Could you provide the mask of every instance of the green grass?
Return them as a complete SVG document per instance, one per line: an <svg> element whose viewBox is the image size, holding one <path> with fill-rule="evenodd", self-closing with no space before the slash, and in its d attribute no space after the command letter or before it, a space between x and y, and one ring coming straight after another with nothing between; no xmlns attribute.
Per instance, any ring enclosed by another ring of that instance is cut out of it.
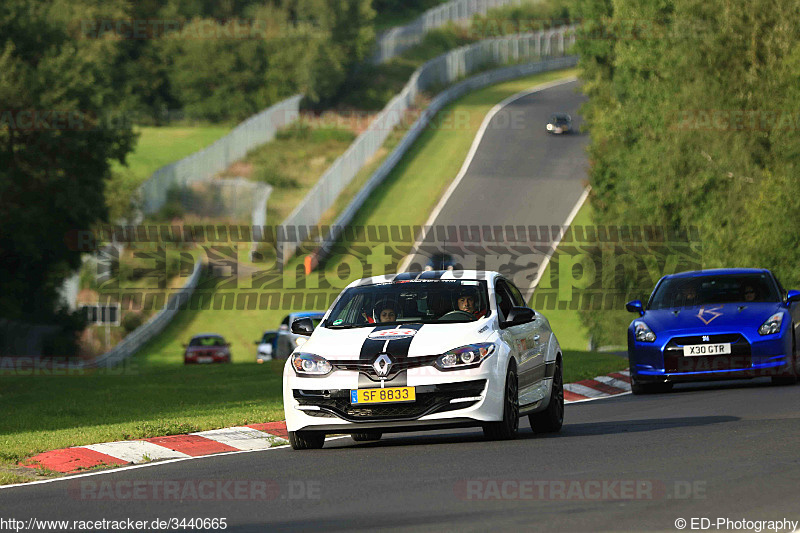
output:
<svg viewBox="0 0 800 533"><path fill-rule="evenodd" d="M230 132L231 128L223 125L205 125L201 126L181 127L166 126L162 127L138 127L134 130L139 134L134 151L127 158L127 168L133 176L141 182L145 181L154 172L159 168L165 165L179 160L210 145L215 141ZM117 163L112 170L121 170L123 167Z"/></svg>
<svg viewBox="0 0 800 533"><path fill-rule="evenodd" d="M403 9L385 9L378 12L374 20L374 25L376 34L394 27L408 24L414 20L427 10L440 4L444 3L449 0L427 0L424 2L418 2L419 7L410 5Z"/></svg>
<svg viewBox="0 0 800 533"><path fill-rule="evenodd" d="M323 174L338 157L342 155L356 138L356 134L349 129L332 126L321 126L301 120L278 132L275 139L252 150L243 161L243 167L249 174L250 179L267 183L273 187L268 203L267 218L267 225L281 224L305 197Z"/></svg>
<svg viewBox="0 0 800 533"><path fill-rule="evenodd" d="M578 311L567 309L549 309L541 309L542 313L546 315L557 338L563 350L587 350L589 346L589 332L583 324ZM573 221L573 225L591 226L591 206L588 199L581 208ZM546 268L541 278L544 282L540 286L546 285L551 276L552 261ZM529 304L533 305L533 298Z"/></svg>
<svg viewBox="0 0 800 533"><path fill-rule="evenodd" d="M569 383L604 375L627 368L628 364L627 358L608 353L583 351L564 349L562 353L564 366L564 382Z"/></svg>
<svg viewBox="0 0 800 533"><path fill-rule="evenodd" d="M126 167L115 161L111 165L112 176L106 185L106 200L110 213L110 220L115 221L130 215L130 199L134 197L137 188L151 176L160 167L179 160L208 146L229 132L231 128L224 125L204 125L202 126L192 126L138 127L134 130L139 134L134 151L127 156Z"/></svg>
<svg viewBox="0 0 800 533"><path fill-rule="evenodd" d="M0 421L0 469L12 468L21 460L47 450L100 442L151 437L274 420L283 419L281 392L282 363L195 366L147 364L135 359L121 368L104 374L14 377L0 377L0 407L4 415Z"/></svg>

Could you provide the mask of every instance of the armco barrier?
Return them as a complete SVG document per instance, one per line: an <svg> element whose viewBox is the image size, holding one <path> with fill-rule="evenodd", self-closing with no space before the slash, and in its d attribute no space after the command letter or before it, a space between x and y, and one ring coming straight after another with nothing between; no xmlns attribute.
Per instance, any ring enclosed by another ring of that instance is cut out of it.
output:
<svg viewBox="0 0 800 533"><path fill-rule="evenodd" d="M113 348L104 354L85 364L86 367L111 367L133 355L146 343L162 331L178 312L181 306L187 303L197 285L202 272L202 263L199 259L195 264L193 271L185 285L168 300L164 308L135 330L128 335Z"/></svg>
<svg viewBox="0 0 800 533"><path fill-rule="evenodd" d="M428 10L415 20L404 26L395 27L385 32L378 37L376 45L376 50L372 58L373 64L380 64L398 55L410 47L421 42L426 33L450 22L459 22L468 20L477 14L486 14L488 10L509 5L519 5L525 3L530 3L537 0L451 0L451 1L435 7Z"/></svg>
<svg viewBox="0 0 800 533"><path fill-rule="evenodd" d="M378 151L395 126L400 122L420 92L434 86L448 85L476 71L483 70L492 65L515 63L529 59L549 59L553 56L563 56L568 46L575 42L574 27L563 27L557 29L487 40L453 50L427 62L416 71L400 93L392 99L341 157L331 165L302 201L283 223L277 234L276 252L280 263L285 264L306 236L305 229L316 226L326 211L332 206L339 195L361 169Z"/></svg>
<svg viewBox="0 0 800 533"><path fill-rule="evenodd" d="M184 187L190 183L209 179L217 173L227 168L232 163L244 157L250 149L273 140L277 130L298 119L299 113L299 104L303 95L296 95L272 106L249 118L237 126L232 131L209 146L183 159L160 168L140 187L142 203L142 211L148 214L158 211L166 201L168 191L173 187Z"/></svg>

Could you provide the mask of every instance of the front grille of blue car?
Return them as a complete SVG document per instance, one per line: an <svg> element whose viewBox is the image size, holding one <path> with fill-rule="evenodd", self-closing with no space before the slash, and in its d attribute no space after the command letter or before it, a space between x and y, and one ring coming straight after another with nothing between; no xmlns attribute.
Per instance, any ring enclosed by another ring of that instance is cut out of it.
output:
<svg viewBox="0 0 800 533"><path fill-rule="evenodd" d="M704 341L704 336L692 336L674 337L666 345L664 351L664 370L668 373L676 373L706 371L720 371L745 369L751 367L751 345L743 335L736 333L705 336L709 339ZM688 345L711 344L718 344L721 343L731 343L731 354L702 356L683 356L683 346Z"/></svg>

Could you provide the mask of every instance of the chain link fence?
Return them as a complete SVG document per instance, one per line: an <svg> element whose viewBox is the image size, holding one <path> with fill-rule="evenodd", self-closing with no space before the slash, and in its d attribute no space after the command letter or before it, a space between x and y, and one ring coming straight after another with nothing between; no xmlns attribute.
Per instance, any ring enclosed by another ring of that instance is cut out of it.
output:
<svg viewBox="0 0 800 533"><path fill-rule="evenodd" d="M85 367L112 367L133 355L146 343L161 332L171 321L181 308L187 304L197 285L202 274L203 264L201 260L197 260L192 273L187 281L181 289L170 297L165 307L153 316L144 324L135 329L110 350L91 361L84 364Z"/></svg>
<svg viewBox="0 0 800 533"><path fill-rule="evenodd" d="M155 213L167 202L170 191L187 188L191 183L208 180L217 173L227 168L234 162L243 158L250 149L273 140L276 131L299 118L299 104L303 95L295 95L249 118L210 146L176 162L160 168L140 187L142 211L147 214Z"/></svg>
<svg viewBox="0 0 800 533"><path fill-rule="evenodd" d="M411 47L421 42L426 33L450 22L460 22L468 20L477 14L485 15L489 9L512 5L520 5L524 3L529 3L537 0L454 0L428 10L415 20L407 25L393 28L385 32L378 37L376 45L376 50L372 58L373 64L379 64L389 60Z"/></svg>
<svg viewBox="0 0 800 533"><path fill-rule="evenodd" d="M545 60L555 56L564 56L567 48L575 42L575 28L571 26L556 29L483 41L448 52L426 63L414 73L402 91L394 97L342 156L335 161L301 202L278 229L276 247L279 263L285 264L321 219L323 214L332 206L339 195L361 169L377 152L393 129L403 118L406 112L413 104L419 93L432 87L449 85L461 78L480 70L496 65L515 63L532 59ZM563 67L555 66L551 68L562 68L576 64L573 58L563 63ZM390 158L381 168L394 159Z"/></svg>

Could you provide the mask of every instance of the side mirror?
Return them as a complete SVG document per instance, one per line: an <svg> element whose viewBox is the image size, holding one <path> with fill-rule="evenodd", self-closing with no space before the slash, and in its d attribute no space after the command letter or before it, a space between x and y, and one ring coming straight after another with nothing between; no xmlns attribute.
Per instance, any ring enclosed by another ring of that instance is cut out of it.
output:
<svg viewBox="0 0 800 533"><path fill-rule="evenodd" d="M501 324L501 328L505 328L517 325L528 323L534 320L535 316L535 311L526 307L512 307L506 320Z"/></svg>
<svg viewBox="0 0 800 533"><path fill-rule="evenodd" d="M312 320L309 318L301 318L296 320L292 322L291 329L292 333L300 335L309 336L314 332L314 326Z"/></svg>
<svg viewBox="0 0 800 533"><path fill-rule="evenodd" d="M644 315L643 303L639 300L634 300L626 303L626 310L630 312L634 312L640 315Z"/></svg>
<svg viewBox="0 0 800 533"><path fill-rule="evenodd" d="M255 343L253 344L257 345L261 344L261 341L257 340L253 342Z"/></svg>
<svg viewBox="0 0 800 533"><path fill-rule="evenodd" d="M800 302L800 291L796 290L790 290L788 291L787 300L787 304L795 303L796 302Z"/></svg>
<svg viewBox="0 0 800 533"><path fill-rule="evenodd" d="M184 343L182 344L183 348L188 348L188 344Z"/></svg>

